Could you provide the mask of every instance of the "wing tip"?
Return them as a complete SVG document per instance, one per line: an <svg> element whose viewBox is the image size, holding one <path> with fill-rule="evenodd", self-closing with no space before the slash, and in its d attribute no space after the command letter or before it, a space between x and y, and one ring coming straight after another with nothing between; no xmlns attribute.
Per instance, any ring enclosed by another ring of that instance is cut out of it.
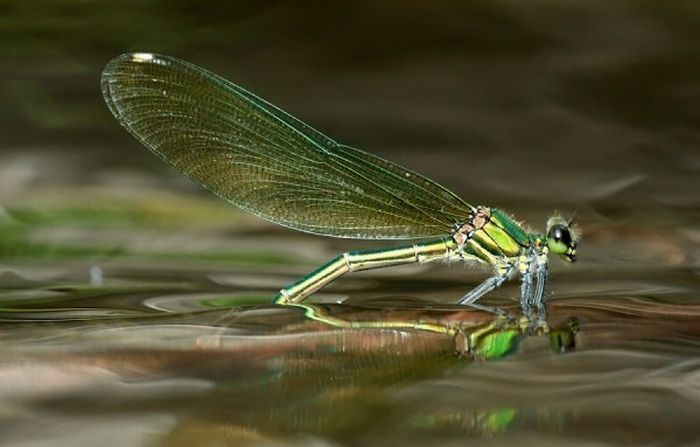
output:
<svg viewBox="0 0 700 447"><path fill-rule="evenodd" d="M124 53L110 60L102 71L102 79L108 78L119 69L117 68L125 63L167 65L175 59L173 58L156 53L148 52L127 52L129 53Z"/></svg>
<svg viewBox="0 0 700 447"><path fill-rule="evenodd" d="M124 53L110 60L102 71L102 79L108 78L119 69L117 68L125 63L149 64L166 65L173 59L170 57L150 52L130 52L128 53Z"/></svg>
<svg viewBox="0 0 700 447"><path fill-rule="evenodd" d="M132 63L141 64L145 64L168 65L172 60L172 58L156 53L150 52L126 52L114 58L107 63L101 74L100 84L103 97L108 107L115 116L119 117L119 113L115 106L110 85L121 72L124 65Z"/></svg>

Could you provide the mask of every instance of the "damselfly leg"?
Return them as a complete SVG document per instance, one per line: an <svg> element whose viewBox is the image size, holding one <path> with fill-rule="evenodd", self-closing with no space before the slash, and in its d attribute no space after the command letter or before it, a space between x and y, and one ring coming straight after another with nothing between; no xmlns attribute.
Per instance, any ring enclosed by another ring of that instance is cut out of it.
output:
<svg viewBox="0 0 700 447"><path fill-rule="evenodd" d="M544 306L545 302L546 284L548 277L548 259L546 254L541 254L537 256L536 263L537 268L536 273L537 286L533 304L534 304L538 307Z"/></svg>
<svg viewBox="0 0 700 447"><path fill-rule="evenodd" d="M515 263L511 264L508 264L502 268L493 276L489 278L465 295L458 301L458 304L467 305L471 305L485 295L499 287L506 281L512 278L517 269Z"/></svg>

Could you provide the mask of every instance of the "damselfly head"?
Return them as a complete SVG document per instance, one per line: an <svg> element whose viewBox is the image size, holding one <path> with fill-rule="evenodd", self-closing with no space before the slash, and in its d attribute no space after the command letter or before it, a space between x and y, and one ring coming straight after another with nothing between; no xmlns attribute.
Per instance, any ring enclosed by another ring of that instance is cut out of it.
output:
<svg viewBox="0 0 700 447"><path fill-rule="evenodd" d="M554 215L547 221L546 238L546 242L548 247L551 252L559 256L564 260L568 262L576 262L576 249L580 240L581 232L578 226L573 219L566 219L559 215Z"/></svg>

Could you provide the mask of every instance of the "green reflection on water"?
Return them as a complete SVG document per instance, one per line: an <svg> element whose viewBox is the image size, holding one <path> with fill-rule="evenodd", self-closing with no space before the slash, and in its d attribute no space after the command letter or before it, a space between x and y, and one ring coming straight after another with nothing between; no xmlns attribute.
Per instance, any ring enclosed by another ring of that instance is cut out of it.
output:
<svg viewBox="0 0 700 447"><path fill-rule="evenodd" d="M505 330L501 332L490 333L477 339L476 336L472 343L474 354L479 357L486 359L496 359L501 358L513 352L517 347L517 343L522 333L517 330Z"/></svg>

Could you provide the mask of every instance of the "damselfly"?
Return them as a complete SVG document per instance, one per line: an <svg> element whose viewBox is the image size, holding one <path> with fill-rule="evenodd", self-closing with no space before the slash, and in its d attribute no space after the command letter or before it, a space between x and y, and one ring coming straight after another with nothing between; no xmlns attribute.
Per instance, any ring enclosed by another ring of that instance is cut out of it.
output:
<svg viewBox="0 0 700 447"><path fill-rule="evenodd" d="M410 244L391 248L345 252L280 291L274 300L281 304L299 303L311 294L347 272L442 260L471 260L493 266L493 275L460 299L460 304L471 304L506 281L518 275L522 276L521 301L524 309L543 301L548 273L548 253L559 255L564 261L575 262L579 231L571 221L556 215L549 219L544 233L530 232L505 212L497 208L470 205L439 184L417 173L364 151L340 144L248 91L192 64L168 56L146 53L133 53L119 56L107 65L102 76L102 92L109 108L122 125L144 145L183 174L225 200L260 217L289 228L318 235L358 239L417 240Z"/></svg>

